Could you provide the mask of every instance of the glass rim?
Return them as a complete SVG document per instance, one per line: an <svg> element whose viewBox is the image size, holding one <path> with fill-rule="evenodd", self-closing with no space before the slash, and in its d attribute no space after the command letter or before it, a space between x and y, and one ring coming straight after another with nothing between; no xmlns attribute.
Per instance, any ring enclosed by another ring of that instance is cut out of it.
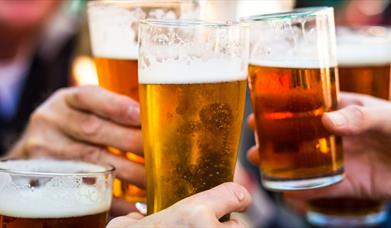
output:
<svg viewBox="0 0 391 228"><path fill-rule="evenodd" d="M187 28L194 27L220 28L235 27L241 27L246 25L244 24L239 21L232 20L220 21L210 21L194 19L144 19L139 22L141 26L142 25L165 27Z"/></svg>
<svg viewBox="0 0 391 228"><path fill-rule="evenodd" d="M324 6L322 7L309 7L299 8L294 10L281 12L266 14L255 15L247 17L242 17L240 21L247 22L265 21L272 20L282 20L302 18L310 16L317 16L329 11L333 10L333 7Z"/></svg>
<svg viewBox="0 0 391 228"><path fill-rule="evenodd" d="M49 161L53 161L60 162L65 161L69 162L72 161L81 162L98 166L103 168L105 170L97 171L75 172L76 173L59 172L55 172L47 171L43 172L39 171L30 171L13 169L5 168L1 168L0 166L0 173L5 173L14 175L27 176L47 177L52 176L63 176L61 177L70 176L87 176L89 177L112 173L110 174L113 174L116 168L112 165L107 165L95 164L87 162L75 160L64 160L48 159ZM28 160L30 159L2 159L4 160L0 160L0 164L8 161L34 161L34 159Z"/></svg>
<svg viewBox="0 0 391 228"><path fill-rule="evenodd" d="M139 0L125 0L127 1L119 0L105 0L103 1L88 1L87 4L87 8L93 7L96 6L108 5L113 6L113 5L124 6L130 6L133 4L147 5L156 4L163 4L165 5L175 3L181 3L179 4L186 3L180 0L167 0L169 1L163 0L155 0L151 1Z"/></svg>

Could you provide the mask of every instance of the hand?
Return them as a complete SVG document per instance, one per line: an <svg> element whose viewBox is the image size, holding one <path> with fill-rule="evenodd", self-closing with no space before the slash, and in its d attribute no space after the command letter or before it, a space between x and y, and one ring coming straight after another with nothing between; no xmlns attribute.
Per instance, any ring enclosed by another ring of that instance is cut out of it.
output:
<svg viewBox="0 0 391 228"><path fill-rule="evenodd" d="M108 224L107 228L143 227L228 227L233 227L237 228L241 227L245 227L245 225L239 221L233 219L223 223L220 223L218 219L227 214L233 212L240 212L245 210L251 203L251 196L244 187L234 183L224 183L210 190L199 193L180 201L172 206L155 214L145 217L137 213L132 213L126 216L115 218Z"/></svg>
<svg viewBox="0 0 391 228"><path fill-rule="evenodd" d="M139 114L139 104L125 96L117 95L99 87L89 86L61 89L55 93L32 114L27 127L22 137L10 152L8 156L12 158L25 158L47 156L63 159L81 160L93 163L110 164L116 167L116 176L140 187L145 188L145 171L143 165L138 164L121 157L113 155L106 150L108 146L117 148L123 151L130 151L142 155L142 144ZM124 205L117 209L122 209L125 204L129 210L129 204L118 202L114 206Z"/></svg>
<svg viewBox="0 0 391 228"><path fill-rule="evenodd" d="M345 177L343 181L336 185L320 189L292 192L286 194L290 197L301 199L326 198L341 197L351 197L373 199L386 200L391 198L391 124L391 103L386 101L368 96L351 93L341 93L341 97L340 110L324 114L322 121L325 127L332 133L343 137L344 156L345 166ZM248 156L249 160L256 164L259 164L259 155L257 149L254 147L249 150ZM249 125L254 127L254 123L253 114L249 118Z"/></svg>

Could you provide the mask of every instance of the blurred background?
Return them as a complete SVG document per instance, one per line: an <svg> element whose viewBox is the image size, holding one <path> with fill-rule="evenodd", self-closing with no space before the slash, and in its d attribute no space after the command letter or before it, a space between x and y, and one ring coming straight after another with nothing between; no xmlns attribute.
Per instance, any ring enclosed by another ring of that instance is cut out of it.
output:
<svg viewBox="0 0 391 228"><path fill-rule="evenodd" d="M0 151L5 151L13 144L23 131L30 115L36 107L56 90L60 88L75 85L98 84L98 79L90 49L88 26L86 20L86 8L87 0L0 0ZM236 19L247 16L288 10L299 7L322 6L331 6L335 8L335 19L337 26L380 25L391 25L391 0L385 0L214 0L193 0L194 4L198 5L200 18L207 20L221 20ZM246 152L248 148L255 144L253 134L244 123L240 155L241 168L237 176L237 181L246 186L253 195L254 203L245 215L241 215L251 227L306 227L307 225L299 212L305 209L296 204L296 212L286 206L280 194L268 192L262 189L259 180L258 168L251 165L246 158ZM251 104L247 98L246 117L251 111Z"/></svg>

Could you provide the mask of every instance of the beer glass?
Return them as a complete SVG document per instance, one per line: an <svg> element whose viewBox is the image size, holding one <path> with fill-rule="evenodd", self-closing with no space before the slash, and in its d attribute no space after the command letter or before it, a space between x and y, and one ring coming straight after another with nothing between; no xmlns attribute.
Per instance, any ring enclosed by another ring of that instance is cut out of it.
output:
<svg viewBox="0 0 391 228"><path fill-rule="evenodd" d="M139 82L143 140L146 164L147 180L147 204L148 214L154 213L166 208L178 201L191 195L211 188L228 181L232 181L240 138L246 91L246 81L248 61L248 27L239 23L232 22L210 23L200 21L172 20L167 21L159 20L147 20L140 23L139 58Z"/></svg>
<svg viewBox="0 0 391 228"><path fill-rule="evenodd" d="M139 100L138 89L138 74L137 70L138 48L138 21L145 18L158 18L173 19L177 18L181 15L184 17L192 17L191 13L194 12L193 6L190 2L170 1L156 1L135 0L133 1L109 1L89 2L88 7L88 14L91 43L99 79L99 85L109 90L129 97L137 101ZM115 178L113 192L114 196L123 198L130 202L145 202L145 191L135 186ZM109 151L117 155L138 163L144 164L144 158L133 153L121 151L116 148L109 147Z"/></svg>
<svg viewBox="0 0 391 228"><path fill-rule="evenodd" d="M342 180L343 176L343 159L341 138L331 134L324 128L321 120L323 113L335 110L337 106L338 89L338 75L336 57L335 29L332 8L323 7L319 8L306 8L288 12L255 16L243 19L250 24L250 49L249 84L256 127L256 139L261 160L260 165L262 176L262 182L265 187L272 190L295 190L317 188L334 184Z"/></svg>
<svg viewBox="0 0 391 228"><path fill-rule="evenodd" d="M339 71L339 79L341 90L345 91L365 94L389 100L391 92L390 86L391 68L391 28L377 27L357 27L353 28L343 27L337 28L337 48ZM309 202L309 211L307 215L309 222L316 225L329 226L335 225L348 227L349 226L365 226L381 224L387 219L384 202L375 200L350 198L344 197L345 198L321 199L313 200Z"/></svg>
<svg viewBox="0 0 391 228"><path fill-rule="evenodd" d="M37 159L39 160L9 160L0 162L0 227L5 228L24 228L29 227L33 228L38 227L53 228L86 227L104 228L106 225L112 197L112 192L113 166L105 167L77 161L65 161Z"/></svg>

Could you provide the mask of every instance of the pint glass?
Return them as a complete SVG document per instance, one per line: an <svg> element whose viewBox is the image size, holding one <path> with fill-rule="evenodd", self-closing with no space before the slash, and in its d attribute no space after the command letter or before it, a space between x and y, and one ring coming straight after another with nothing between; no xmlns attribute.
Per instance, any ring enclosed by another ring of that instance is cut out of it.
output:
<svg viewBox="0 0 391 228"><path fill-rule="evenodd" d="M51 228L88 227L104 228L107 222L112 196L113 167L105 167L82 162L72 161L44 160L16 160L0 161L0 227L5 228L42 228L40 227Z"/></svg>
<svg viewBox="0 0 391 228"><path fill-rule="evenodd" d="M138 21L145 18L156 18L175 19L179 17L181 13L189 12L189 17L192 10L192 3L180 3L180 1L156 1L135 0L133 1L109 1L89 2L88 7L89 25L92 49L98 74L100 86L117 93L128 96L134 100L139 101L138 85ZM145 202L145 191L135 186L115 178L113 192L114 196L123 198L130 202ZM121 151L115 148L108 148L112 153L138 163L144 164L144 159L131 152L127 152Z"/></svg>
<svg viewBox="0 0 391 228"><path fill-rule="evenodd" d="M140 98L142 122L142 131L146 163L147 181L147 202L148 214L154 213L166 208L178 201L191 195L211 188L225 182L232 181L235 167L243 117L246 89L246 81L248 61L248 27L240 24L231 22L223 23L210 23L198 21L165 21L147 20L140 23L139 68Z"/></svg>
<svg viewBox="0 0 391 228"><path fill-rule="evenodd" d="M365 94L389 100L391 92L390 86L391 68L391 29L383 27L361 27L353 28L341 27L337 29L337 48L339 71L339 79L341 90L345 91ZM310 201L307 216L309 222L316 225L329 226L335 225L340 226L358 226L360 227L379 224L385 221L387 217L385 210L384 202L374 200L349 198L345 197L344 198L326 199L318 199Z"/></svg>
<svg viewBox="0 0 391 228"><path fill-rule="evenodd" d="M265 187L272 190L295 190L316 188L333 184L343 180L343 159L341 138L331 134L325 129L321 121L323 113L335 110L337 106L338 89L338 75L336 59L335 29L332 8L307 8L284 13L270 14L242 19L250 24L250 49L249 82L253 111L255 115L256 133L256 139L261 160L260 167L262 175L262 182Z"/></svg>

